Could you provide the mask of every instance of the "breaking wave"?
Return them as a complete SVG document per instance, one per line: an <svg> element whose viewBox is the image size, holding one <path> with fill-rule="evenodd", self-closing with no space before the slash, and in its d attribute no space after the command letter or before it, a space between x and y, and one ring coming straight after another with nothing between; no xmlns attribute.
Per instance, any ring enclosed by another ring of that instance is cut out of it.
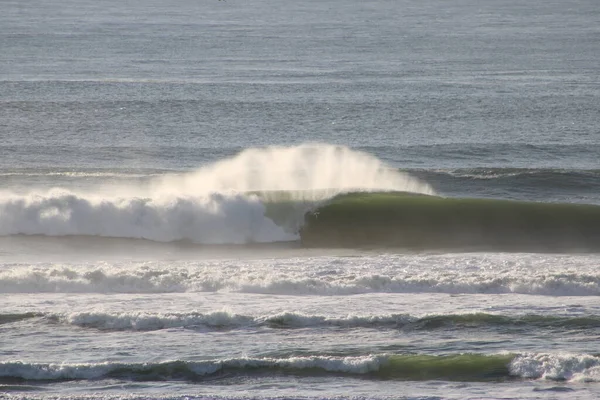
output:
<svg viewBox="0 0 600 400"><path fill-rule="evenodd" d="M136 381L154 381L177 380L197 381L208 378L213 379L223 376L271 374L275 371L297 376L355 375L373 379L474 381L484 381L506 379L541 379L555 381L582 381L587 382L600 380L600 358L587 354L553 354L526 353L522 354L460 354L436 356L415 354L397 355L374 355L345 357L323 356L300 356L280 358L237 358L202 361L187 361L181 360L160 362L136 363L109 362L93 364L73 364L31 363L16 361L5 361L0 363L0 382L54 381L75 380L120 379Z"/></svg>
<svg viewBox="0 0 600 400"><path fill-rule="evenodd" d="M223 311L216 311L208 313L193 312L183 313L164 313L130 312L113 313L99 312L47 313L0 314L0 324L12 323L35 318L48 322L72 325L77 327L111 331L149 331L176 328L183 328L197 330L227 330L265 327L273 329L325 328L373 328L427 330L446 328L504 328L527 329L600 329L600 316L594 315L581 316L525 315L510 316L498 314L480 313L430 315L419 317L406 314L366 315L351 315L336 317L320 315L312 315L295 312L284 312L266 315L244 315Z"/></svg>

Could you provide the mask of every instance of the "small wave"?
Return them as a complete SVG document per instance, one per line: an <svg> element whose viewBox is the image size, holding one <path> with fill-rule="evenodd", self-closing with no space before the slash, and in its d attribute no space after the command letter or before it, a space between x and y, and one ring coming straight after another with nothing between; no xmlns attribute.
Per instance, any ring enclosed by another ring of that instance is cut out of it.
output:
<svg viewBox="0 0 600 400"><path fill-rule="evenodd" d="M525 353L517 356L511 361L510 368L511 374L528 379L542 379L556 381L599 382L600 380L600 359L597 355L583 354L574 355L570 354L549 354Z"/></svg>
<svg viewBox="0 0 600 400"><path fill-rule="evenodd" d="M431 315L420 317L403 314L369 315L352 315L336 317L289 312L258 316L236 314L224 311L207 313L160 313L156 314L140 312L127 313L83 312L60 314L48 314L43 316L49 321L102 330L125 330L148 331L172 328L202 329L217 330L256 327L265 327L277 329L318 328L326 327L345 328L374 328L432 330L448 327L477 328L486 328L509 327L527 329L531 328L554 329L591 329L600 328L600 316L593 315L576 317L536 315L507 316L498 314L478 313L439 315ZM43 314L28 313L15 315L0 315L0 321L12 322L28 318L38 317Z"/></svg>
<svg viewBox="0 0 600 400"><path fill-rule="evenodd" d="M93 364L49 364L14 361L0 362L0 382L54 381L75 380L119 379L137 381L154 381L177 380L197 381L209 377L213 379L222 375L241 374L245 375L283 373L304 376L341 375L354 375L377 379L473 381L483 381L505 379L541 379L553 381L600 381L600 361L598 357L586 354L551 354L525 353L521 354L474 354L432 355L409 354L401 355L375 355L344 357L322 356L301 356L282 358L238 358L201 361L175 361L140 363L127 363L109 362Z"/></svg>

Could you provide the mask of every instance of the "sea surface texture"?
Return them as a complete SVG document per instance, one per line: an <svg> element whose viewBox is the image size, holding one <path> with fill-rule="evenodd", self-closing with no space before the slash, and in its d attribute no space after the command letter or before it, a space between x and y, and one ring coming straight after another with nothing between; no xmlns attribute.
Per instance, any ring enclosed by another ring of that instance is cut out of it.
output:
<svg viewBox="0 0 600 400"><path fill-rule="evenodd" d="M455 0L159 1L65 0L0 1L0 399L599 399L600 395L600 5L597 0Z"/></svg>

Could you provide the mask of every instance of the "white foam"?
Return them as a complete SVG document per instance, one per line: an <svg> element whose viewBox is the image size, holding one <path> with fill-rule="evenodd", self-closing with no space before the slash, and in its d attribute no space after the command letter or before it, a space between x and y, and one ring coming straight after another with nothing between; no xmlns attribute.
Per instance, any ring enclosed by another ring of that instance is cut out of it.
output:
<svg viewBox="0 0 600 400"><path fill-rule="evenodd" d="M283 312L278 314L260 317L256 318L257 321L273 325L282 325L286 327L305 327L326 326L349 327L370 327L374 325L403 325L417 320L417 318L402 314L372 315L351 315L336 318L319 315L309 315L301 313L291 312Z"/></svg>
<svg viewBox="0 0 600 400"><path fill-rule="evenodd" d="M108 330L137 330L146 331L170 328L187 327L233 328L243 326L248 326L256 323L255 319L250 316L237 315L226 311L218 311L204 314L195 312L182 314L170 313L161 313L153 314L141 312L111 314L103 312L94 312L72 313L50 316L51 318L55 318L65 323L83 327L89 327Z"/></svg>
<svg viewBox="0 0 600 400"><path fill-rule="evenodd" d="M241 192L256 191L295 191L304 198L320 198L351 190L391 190L434 194L433 190L428 184L390 167L372 155L345 147L325 144L304 144L290 147L274 146L263 148L246 149L234 157L220 161L183 176L168 177L157 182L155 190L175 190L187 193L233 190Z"/></svg>
<svg viewBox="0 0 600 400"><path fill-rule="evenodd" d="M260 260L240 262L225 261L150 263L93 263L89 265L55 264L21 265L11 264L10 268L0 269L0 291L7 293L59 292L66 293L159 293L182 292L230 292L291 295L345 295L367 293L443 293L498 294L511 293L558 296L600 296L600 274L596 271L585 271L566 273L560 270L538 271L534 269L505 271L499 276L496 268L489 271L455 270L444 263L432 269L426 259L406 268L401 263L397 268L384 266L379 258L353 258L344 260L343 268L333 270L326 258L310 260ZM376 265L380 273L372 274L372 265ZM594 268L598 264L591 263L581 268Z"/></svg>
<svg viewBox="0 0 600 400"><path fill-rule="evenodd" d="M0 235L14 235L18 234L55 236L80 235L147 239L162 242L185 240L205 244L273 242L295 240L296 236L285 231L264 215L265 208L256 196L247 196L239 194L210 194L194 196L161 196L153 198L129 197L117 197L111 198L54 190L44 194L14 195L0 198Z"/></svg>
<svg viewBox="0 0 600 400"><path fill-rule="evenodd" d="M205 244L244 244L298 240L297 229L302 223L306 207L302 205L281 228L265 215L265 206L253 192L261 192L264 200L267 191L290 191L294 200L320 200L348 190L395 190L434 193L428 185L389 167L373 156L341 146L312 144L289 147L271 147L246 150L231 158L217 162L189 173L156 177L148 180L117 185L111 177L102 185L96 184L86 190L57 188L50 189L32 188L27 193L0 191L0 235L39 235L56 236L77 235L145 239L163 242L185 240Z"/></svg>
<svg viewBox="0 0 600 400"><path fill-rule="evenodd" d="M304 356L284 358L253 358L247 357L200 361L169 361L154 363L126 363L114 362L73 364L59 363L28 363L20 361L8 361L0 362L0 376L33 380L88 379L100 379L116 371L127 373L147 373L154 370L159 375L182 372L186 370L192 372L197 376L208 376L225 369L241 369L278 368L286 370L318 369L336 373L363 374L375 372L388 363L389 355L375 355L341 357L331 356ZM540 379L553 381L592 382L600 381L600 358L585 354L555 354L523 353L515 356L508 366L510 375L526 379Z"/></svg>
<svg viewBox="0 0 600 400"><path fill-rule="evenodd" d="M255 259L177 260L170 259L154 261L120 261L73 263L6 264L0 268L0 292L7 293L61 292L66 293L159 293L182 292L229 292L292 295L343 295L367 293L435 293L502 294L509 293L554 296L600 296L600 274L598 267L599 255L510 254L476 253L439 255L411 254L365 254L355 257L332 257L326 256Z"/></svg>
<svg viewBox="0 0 600 400"><path fill-rule="evenodd" d="M545 354L527 353L518 355L513 359L509 366L510 374L524 378L567 381L593 382L600 381L600 358L586 354Z"/></svg>

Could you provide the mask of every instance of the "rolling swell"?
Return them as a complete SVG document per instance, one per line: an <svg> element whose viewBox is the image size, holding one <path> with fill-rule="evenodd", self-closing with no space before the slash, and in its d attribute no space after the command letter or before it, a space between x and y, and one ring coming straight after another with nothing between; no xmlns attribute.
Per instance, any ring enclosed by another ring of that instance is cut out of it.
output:
<svg viewBox="0 0 600 400"><path fill-rule="evenodd" d="M481 328L486 329L505 328L567 330L594 329L600 328L600 315L572 316L537 315L533 314L513 316L487 313L443 314L438 315L414 316L406 314L352 315L338 317L290 312L262 315L243 315L220 311L206 313L195 312L183 313L155 313L137 312L117 313L95 312L78 312L62 314L43 314L39 313L7 314L0 315L1 323L9 323L31 318L40 317L44 321L107 331L148 331L175 328L210 330L228 330L254 328L289 329L318 328L362 328L423 330L427 331L446 328L477 329Z"/></svg>
<svg viewBox="0 0 600 400"><path fill-rule="evenodd" d="M353 193L337 196L327 204L307 214L301 235L303 245L311 247L396 247L420 250L437 249L542 251L596 251L600 249L600 206L577 204L563 204L468 198L449 198L393 192Z"/></svg>
<svg viewBox="0 0 600 400"><path fill-rule="evenodd" d="M136 363L109 362L93 364L75 364L29 363L17 361L0 362L0 383L17 383L37 381L49 382L53 381L115 379L134 381L158 381L175 380L198 381L209 378L269 374L282 374L300 376L318 376L337 375L358 376L368 379L479 381L514 379L543 379L561 381L572 380L597 381L594 371L600 364L600 358L585 354L556 355L535 353L513 354L474 354L433 355L417 354L352 356L348 357L320 356L296 356L280 358L238 358L201 361L188 361L180 360L160 362Z"/></svg>

